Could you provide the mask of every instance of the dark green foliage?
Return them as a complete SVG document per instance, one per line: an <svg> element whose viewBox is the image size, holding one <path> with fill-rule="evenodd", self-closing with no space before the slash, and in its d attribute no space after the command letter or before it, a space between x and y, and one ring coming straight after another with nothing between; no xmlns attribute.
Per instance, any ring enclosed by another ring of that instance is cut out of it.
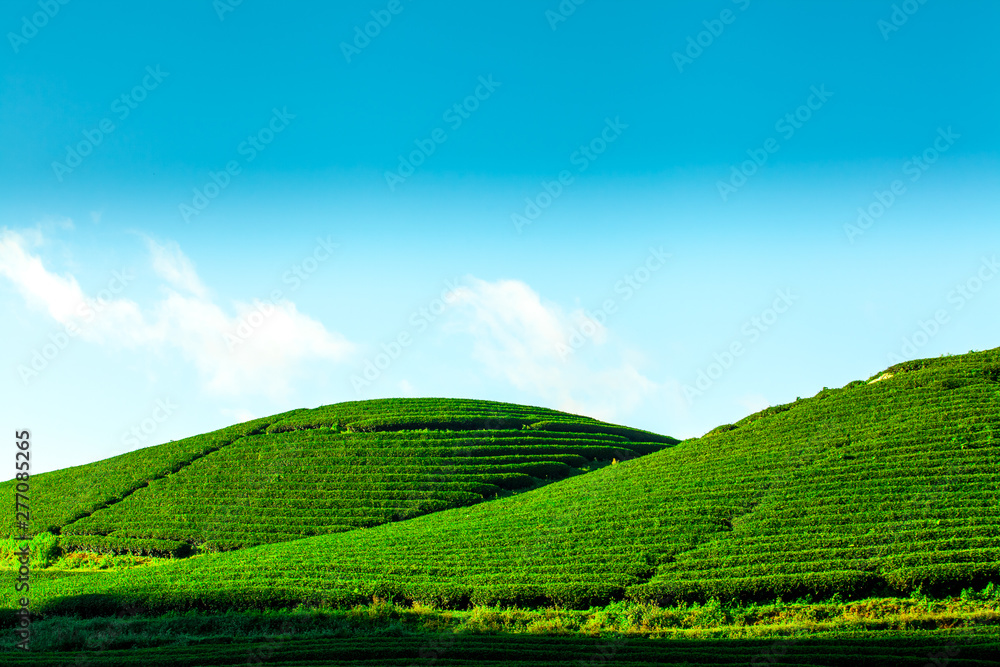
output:
<svg viewBox="0 0 1000 667"><path fill-rule="evenodd" d="M520 429L533 423L533 418L486 416L474 416L438 414L433 416L427 415L417 415L405 417L390 416L365 419L351 422L343 426L347 431L362 433L403 431L427 429L434 430L501 430Z"/></svg>
<svg viewBox="0 0 1000 667"><path fill-rule="evenodd" d="M58 558L60 551L57 536L50 533L40 533L27 540L11 538L0 538L0 560L5 562L12 566L18 563L19 558L22 554L22 549L26 546L30 552L30 561L33 567L47 567Z"/></svg>
<svg viewBox="0 0 1000 667"><path fill-rule="evenodd" d="M610 665L625 667L648 667L662 665L744 666L749 665L916 667L948 664L965 667L995 665L1000 632L994 627L943 634L931 631L911 631L902 636L892 632L870 631L860 635L835 637L789 637L774 639L684 639L658 640L617 635L604 637L559 637L530 635L390 634L383 636L300 638L290 632L281 632L253 641L234 643L228 641L176 646L143 646L143 636L119 637L114 628L102 634L101 650L72 653L63 652L17 651L4 654L4 664L13 666L66 667L74 654L89 667L200 667L206 665L262 665L285 667L292 665L355 666L360 665L401 666L442 664L458 667L492 667Z"/></svg>
<svg viewBox="0 0 1000 667"><path fill-rule="evenodd" d="M87 551L96 553L113 555L130 554L149 556L179 558L191 555L192 551L191 545L182 541L178 541L95 535L64 535L59 538L59 546L64 552L77 551Z"/></svg>
<svg viewBox="0 0 1000 667"><path fill-rule="evenodd" d="M739 427L733 424L725 424L717 427L706 433L703 437L707 438L734 430Z"/></svg>
<svg viewBox="0 0 1000 667"><path fill-rule="evenodd" d="M490 401L462 399L404 399L400 398L344 402L301 412L275 423L268 428L269 433L324 427L346 428L352 424L360 425L353 430L396 430L409 429L432 428L426 425L436 421L468 419L471 426L462 426L461 430L478 429L510 428L514 424L528 424L547 419L562 419L599 424L596 420L549 409ZM488 424L491 420L500 420L489 426L478 426L474 424Z"/></svg>
<svg viewBox="0 0 1000 667"><path fill-rule="evenodd" d="M885 373L903 373L935 368L949 365L953 363L952 357L947 356L941 357L910 360L896 364L886 369Z"/></svg>
<svg viewBox="0 0 1000 667"><path fill-rule="evenodd" d="M529 428L539 430L565 432L618 435L636 443L659 443L669 445L678 444L678 439L632 428L610 426L603 423L595 423L575 421L542 421L530 424ZM656 451L655 448L648 451Z"/></svg>
<svg viewBox="0 0 1000 667"><path fill-rule="evenodd" d="M775 406L771 406L757 413L755 413L739 421L735 426L737 427L785 412L795 407L796 403L788 403Z"/></svg>

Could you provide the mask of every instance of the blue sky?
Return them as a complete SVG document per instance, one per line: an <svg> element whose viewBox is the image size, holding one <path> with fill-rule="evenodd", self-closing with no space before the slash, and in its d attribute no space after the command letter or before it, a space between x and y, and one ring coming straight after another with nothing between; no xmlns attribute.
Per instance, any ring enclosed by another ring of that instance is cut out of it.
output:
<svg viewBox="0 0 1000 667"><path fill-rule="evenodd" d="M385 396L444 396L486 398L561 408L681 437L694 436L765 407L873 375L894 361L997 346L1000 170L995 2L716 1L708 2L264 2L96 3L13 0L0 11L0 276L3 424L33 430L36 472L75 465L288 409Z"/></svg>

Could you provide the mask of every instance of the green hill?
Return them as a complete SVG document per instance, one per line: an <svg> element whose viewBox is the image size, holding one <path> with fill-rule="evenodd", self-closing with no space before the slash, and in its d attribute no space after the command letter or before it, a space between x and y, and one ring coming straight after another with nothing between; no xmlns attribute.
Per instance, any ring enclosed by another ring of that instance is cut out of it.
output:
<svg viewBox="0 0 1000 667"><path fill-rule="evenodd" d="M760 413L656 453L493 502L452 509L395 523L108 574L45 579L35 585L51 610L94 610L136 600L150 608L229 609L320 603L343 606L379 597L451 605L510 603L585 606L625 597L662 602L706 599L760 600L803 595L861 595L922 590L943 592L1000 580L1000 350L900 364L868 382L860 381ZM302 412L285 421L302 420Z"/></svg>
<svg viewBox="0 0 1000 667"><path fill-rule="evenodd" d="M31 520L28 532L16 529L14 503L5 503L0 509L0 536L7 537L53 532L111 504L118 502L156 480L177 472L193 462L245 436L262 431L274 421L281 420L301 410L247 422L213 432L153 447L137 450L104 460L32 476L30 480ZM0 492L12 498L17 480L0 483Z"/></svg>
<svg viewBox="0 0 1000 667"><path fill-rule="evenodd" d="M298 410L193 438L141 450L96 463L31 477L34 528L60 533L62 548L122 552L185 554L193 546L211 550L225 550L371 526L483 500L505 491L531 487L579 472L597 460L628 459L678 442L674 439L552 410L485 401L433 399L393 399L342 403L310 410ZM13 526L12 507L5 507L4 526ZM0 486L0 493L12 492L13 481Z"/></svg>

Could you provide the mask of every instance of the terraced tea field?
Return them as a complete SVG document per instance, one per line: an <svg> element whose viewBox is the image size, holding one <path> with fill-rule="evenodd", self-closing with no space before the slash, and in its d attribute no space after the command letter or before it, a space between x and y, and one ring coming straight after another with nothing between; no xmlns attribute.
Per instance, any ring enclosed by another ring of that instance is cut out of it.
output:
<svg viewBox="0 0 1000 667"><path fill-rule="evenodd" d="M176 557L103 571L43 567L32 574L32 610L41 621L83 623L135 609L162 626L159 639L124 639L87 655L92 664L234 664L266 653L270 664L544 664L831 664L990 664L1000 652L996 600L1000 571L1000 350L903 363L868 379L762 411L687 442L546 409L487 402L434 399L354 402L291 412L33 479L41 524L59 532L64 549L171 554ZM170 629L186 611L221 619L240 610L284 614L296 610L351 610L354 625L321 624L320 634L300 637L273 630L228 645L209 639L178 642ZM761 640L757 605L798 598L830 601L789 621L788 632L769 625L770 641ZM417 632L393 616L375 630L370 625L386 603L437 619ZM904 597L912 604L972 604L964 612L934 616L909 611L883 618ZM497 619L539 614L530 622L452 628L452 612ZM3 624L14 623L13 571L5 572ZM822 620L842 600L876 612L872 621L845 602L836 629ZM654 634L644 614L657 614L686 629ZM608 618L614 605L635 605L625 630ZM54 664L70 653L57 650L32 655L33 664ZM572 630L563 614L575 609L593 618ZM750 605L734 616L721 605Z"/></svg>
<svg viewBox="0 0 1000 667"><path fill-rule="evenodd" d="M994 378L999 356L994 351L891 368L892 378L823 391L813 398L766 410L701 438L518 495L372 527L178 561L151 568L43 581L37 585L47 605L67 612L137 601L155 610L283 607L298 604L351 605L380 598L457 607L494 604L587 606L624 598L662 602L708 599L771 600L778 596L858 596L875 593L950 592L1000 579L1000 448L1000 387ZM212 455L262 452L270 441L265 434ZM626 445L602 435L608 447Z"/></svg>
<svg viewBox="0 0 1000 667"><path fill-rule="evenodd" d="M674 439L551 410L482 401L417 399L351 402L309 410L299 410L182 441L129 453L106 461L33 477L32 483L38 508L33 525L60 532L63 549L168 554L190 554L190 548L225 550L371 526L480 501L506 491L529 488L581 472L597 461L626 460L678 442ZM11 491L13 482L7 482L0 491ZM12 514L4 526L13 526Z"/></svg>

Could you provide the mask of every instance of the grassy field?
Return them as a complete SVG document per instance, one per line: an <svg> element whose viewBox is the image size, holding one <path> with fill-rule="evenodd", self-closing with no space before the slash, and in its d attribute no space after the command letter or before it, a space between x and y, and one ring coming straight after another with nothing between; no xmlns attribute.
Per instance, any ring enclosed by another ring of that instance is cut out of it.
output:
<svg viewBox="0 0 1000 667"><path fill-rule="evenodd" d="M41 515L58 537L38 536L32 596L39 661L90 649L92 664L129 664L163 654L171 664L235 664L270 646L267 664L362 664L646 664L991 664L1000 653L1000 350L902 363L870 378L764 411L686 442L554 411L480 401L404 400L356 402L296 411L153 449L145 467L129 455L94 464L90 472L114 471L118 478L95 491L70 491L85 479L86 466L48 474L65 497ZM59 552L85 550L87 536L134 544L182 544L195 555L143 547L119 556ZM13 569L5 570L5 624L13 623ZM115 637L99 647L93 637Z"/></svg>
<svg viewBox="0 0 1000 667"><path fill-rule="evenodd" d="M12 650L13 636L0 643L7 664L63 664L69 654L92 665L173 664L191 665L260 663L275 664L401 664L621 664L634 665L685 664L945 665L994 664L1000 645L1000 591L994 587L981 591L967 590L955 599L936 600L919 594L906 598L883 598L860 601L794 602L765 604L683 603L669 607L624 602L580 611L554 608L530 609L479 607L464 611L444 610L420 605L402 606L383 601L346 609L315 608L286 611L146 614L142 607L128 608L116 616L85 619L57 616L36 621L32 631L37 635L29 657Z"/></svg>

